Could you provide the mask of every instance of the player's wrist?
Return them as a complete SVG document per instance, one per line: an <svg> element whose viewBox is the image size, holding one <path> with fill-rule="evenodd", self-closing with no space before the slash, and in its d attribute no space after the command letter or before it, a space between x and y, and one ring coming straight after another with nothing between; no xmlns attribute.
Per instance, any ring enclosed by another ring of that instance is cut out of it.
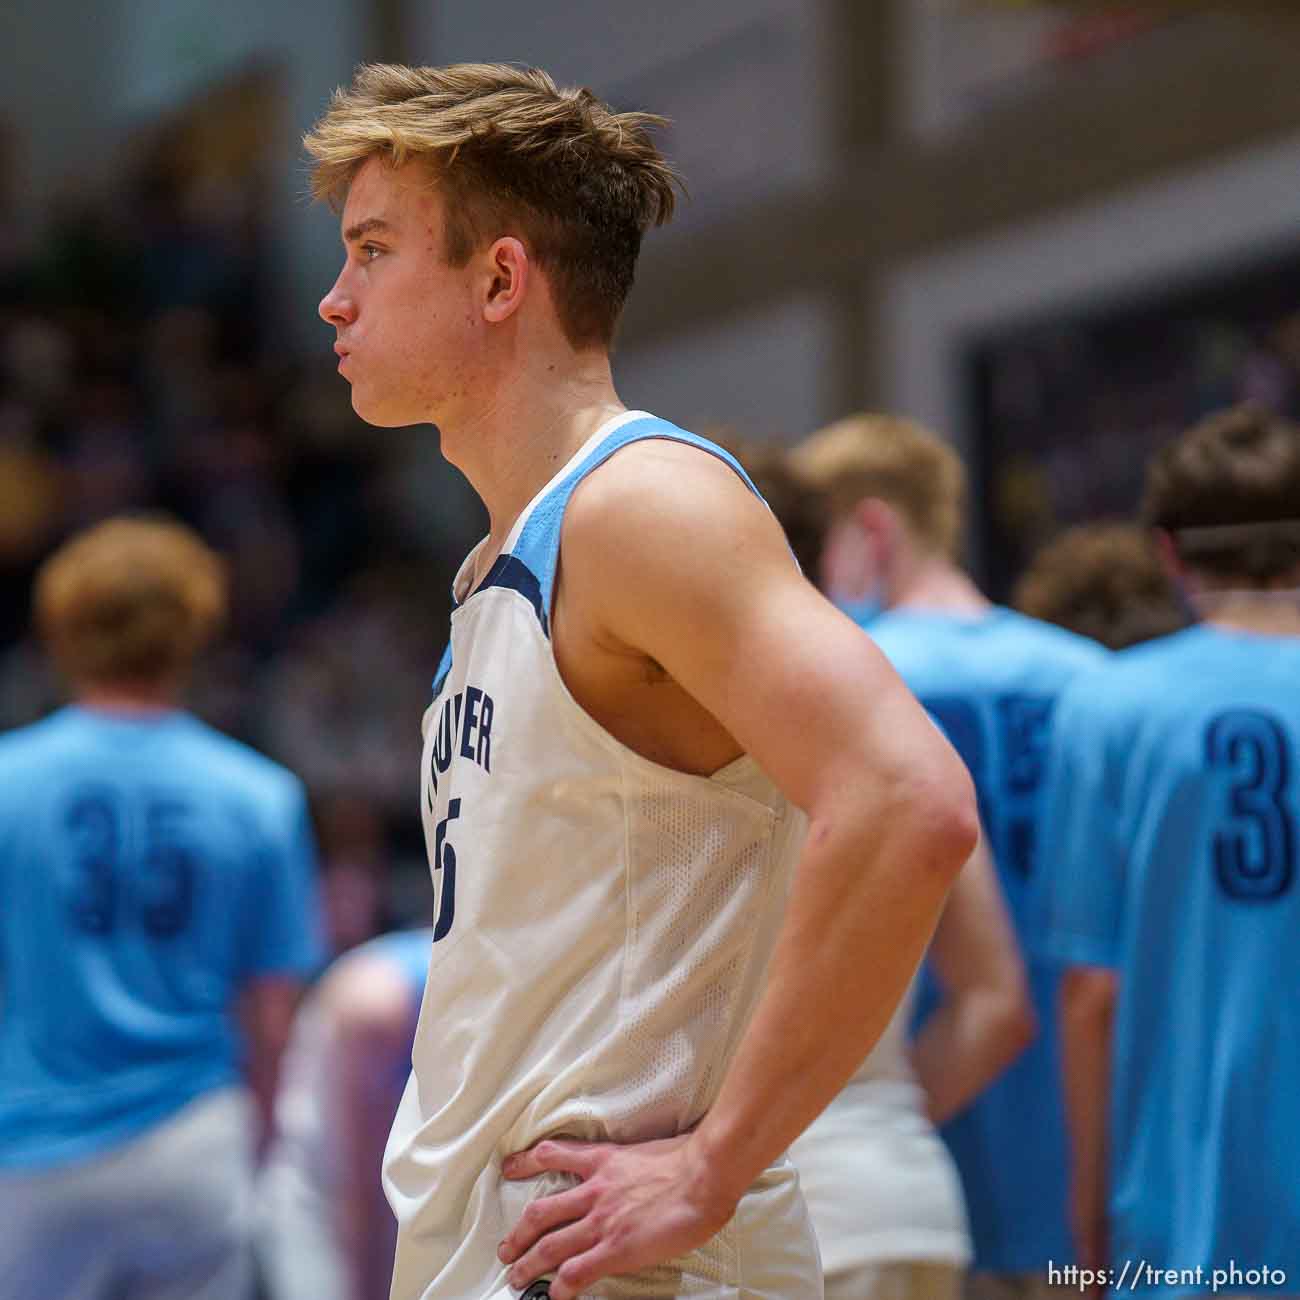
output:
<svg viewBox="0 0 1300 1300"><path fill-rule="evenodd" d="M703 1218L714 1221L719 1229L731 1218L742 1195L751 1182L743 1157L718 1133L706 1123L692 1133L686 1147L686 1156L689 1173L688 1196Z"/></svg>

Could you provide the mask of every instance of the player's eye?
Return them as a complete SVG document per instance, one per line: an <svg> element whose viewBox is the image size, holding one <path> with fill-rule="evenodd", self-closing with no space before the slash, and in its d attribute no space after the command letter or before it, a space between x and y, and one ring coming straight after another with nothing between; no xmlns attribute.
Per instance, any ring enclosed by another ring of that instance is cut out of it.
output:
<svg viewBox="0 0 1300 1300"><path fill-rule="evenodd" d="M361 245L361 253L365 262L372 262L382 250L376 245L369 243Z"/></svg>

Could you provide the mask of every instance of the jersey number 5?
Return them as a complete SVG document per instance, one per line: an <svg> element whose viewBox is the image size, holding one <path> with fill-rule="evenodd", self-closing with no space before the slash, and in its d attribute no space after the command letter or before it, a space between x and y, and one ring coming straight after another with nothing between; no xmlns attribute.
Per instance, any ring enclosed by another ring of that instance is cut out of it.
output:
<svg viewBox="0 0 1300 1300"><path fill-rule="evenodd" d="M434 867L441 872L441 884L437 914L432 940L436 942L446 937L453 925L455 912L456 852L447 837L449 823L460 816L461 802L460 798L451 798L447 806L447 816L438 822L435 829Z"/></svg>
<svg viewBox="0 0 1300 1300"><path fill-rule="evenodd" d="M1239 709L1218 715L1208 726L1205 739L1207 765L1230 776L1227 824L1213 834L1213 859L1218 880L1226 895L1248 901L1274 900L1288 891L1295 875L1295 825L1286 797L1290 774L1291 745L1282 724L1265 712Z"/></svg>

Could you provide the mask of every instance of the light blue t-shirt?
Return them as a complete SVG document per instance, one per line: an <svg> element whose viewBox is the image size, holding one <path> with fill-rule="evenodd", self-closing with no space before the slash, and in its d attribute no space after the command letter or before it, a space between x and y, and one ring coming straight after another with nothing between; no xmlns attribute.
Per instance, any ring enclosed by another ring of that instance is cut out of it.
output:
<svg viewBox="0 0 1300 1300"><path fill-rule="evenodd" d="M972 1230L975 1268L1001 1273L1032 1273L1073 1258L1067 1219L1066 1144L1060 1084L1056 1005L1060 968L1031 958L1026 904L1029 879L1059 846L1041 836L1042 779L1056 698L1069 682L1106 659L1108 653L1094 642L1005 608L994 607L981 616L896 608L877 617L865 627L907 684L947 734L971 771L1004 896L1027 960L1030 991L1039 1023L1039 1036L1016 1062L942 1131L961 1174ZM923 970L916 1020L932 1010L937 996L931 977Z"/></svg>
<svg viewBox="0 0 1300 1300"><path fill-rule="evenodd" d="M1115 968L1119 972L1110 1097L1110 1240L1113 1261L1144 1259L1182 1268L1273 1268L1287 1271L1286 1294L1300 1288L1300 752L1300 639L1259 637L1199 626L1121 653L1104 670L1077 682L1061 701L1050 771L1048 812L1062 851L1045 869L1035 890L1042 952L1065 963ZM1165 1296L1202 1294L1203 1286L1147 1288Z"/></svg>
<svg viewBox="0 0 1300 1300"><path fill-rule="evenodd" d="M130 1139L163 1120L203 1092L238 1080L239 1038L232 1010L243 985L257 975L313 973L323 956L314 849L303 787L290 772L179 711L137 718L70 707L0 739L0 1168L28 1169L80 1160Z"/></svg>

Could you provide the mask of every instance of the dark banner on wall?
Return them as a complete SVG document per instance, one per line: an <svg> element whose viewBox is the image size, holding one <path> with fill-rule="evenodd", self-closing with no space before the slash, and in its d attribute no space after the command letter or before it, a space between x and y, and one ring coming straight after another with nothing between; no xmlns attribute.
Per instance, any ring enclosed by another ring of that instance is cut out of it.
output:
<svg viewBox="0 0 1300 1300"><path fill-rule="evenodd" d="M1064 527L1100 518L1131 517L1138 507L1146 462L1154 450L1204 414L1247 399L1300 419L1300 247L1282 256L1152 296L1060 313L975 341L967 354L968 388L973 409L983 577L993 595L1003 598L1033 552Z"/></svg>

